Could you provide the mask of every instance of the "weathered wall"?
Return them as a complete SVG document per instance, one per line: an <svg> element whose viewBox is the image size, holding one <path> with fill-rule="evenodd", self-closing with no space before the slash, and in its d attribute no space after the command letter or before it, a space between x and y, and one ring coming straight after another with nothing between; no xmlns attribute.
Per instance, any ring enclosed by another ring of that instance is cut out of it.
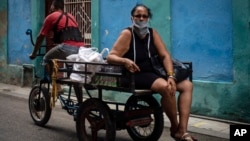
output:
<svg viewBox="0 0 250 141"><path fill-rule="evenodd" d="M193 62L194 72L194 79L201 81L224 82L231 82L233 78L232 58L232 9L232 0L211 0L209 3L205 0L187 0L185 1L172 1L171 8L172 17L171 21L172 35L171 33L172 49L172 55L177 58L183 60L189 60Z"/></svg>
<svg viewBox="0 0 250 141"><path fill-rule="evenodd" d="M135 0L131 1L125 0L106 0L104 1L100 1L100 16L100 25L99 23L100 28L99 35L100 39L100 43L99 44L101 48L105 48L106 47L111 48L114 42L120 33L121 30L126 27L131 25L130 12L130 11L135 4L141 2L141 0Z"/></svg>
<svg viewBox="0 0 250 141"><path fill-rule="evenodd" d="M31 51L31 46L29 40L26 35L25 33L27 28L31 28L31 0L24 0L21 2L26 4L21 4L20 0L8 0L8 7L14 6L15 4L15 8L8 8L8 51L7 49L8 55L8 64L18 65L22 65L24 63L31 63L30 58L29 60L28 56ZM22 24L19 23L22 22Z"/></svg>
<svg viewBox="0 0 250 141"><path fill-rule="evenodd" d="M3 0L0 4L0 73L0 78L1 82L7 83L10 82L14 84L18 84L19 72L20 68L18 66L14 65L9 65L8 62L7 58L8 56L8 47L7 49L8 41L8 27L9 29L8 22L8 10L7 8L8 2L7 0ZM17 68L18 69L13 69L13 68Z"/></svg>
<svg viewBox="0 0 250 141"><path fill-rule="evenodd" d="M32 12L31 19L31 24L29 28L31 28L33 33L33 38L35 41L38 34L39 33L43 23L45 16L45 1L37 1L31 0L31 14ZM42 78L44 73L44 69L42 65L41 64L43 57L44 56L37 56L37 58L31 62L36 66L36 75ZM28 44L30 44L30 42L29 37L25 37L28 39ZM33 46L29 45L31 51L33 47ZM43 51L42 53L44 53ZM44 49L43 50L44 52Z"/></svg>
<svg viewBox="0 0 250 141"><path fill-rule="evenodd" d="M250 24L250 5L249 0L232 0L231 6L226 0L226 4L221 7L217 2L214 9L225 9L218 15L221 19L225 13L227 19L227 24L226 28L222 27L220 21L225 22L225 19L217 21L220 26L207 28L206 32L207 36L201 40L198 36L200 32L205 32L201 25L197 28L191 24L196 21L199 24L198 20L204 21L209 19L209 16L216 16L217 12L213 13L211 9L207 9L207 11L199 12L200 5L197 5L190 1L192 7L188 10L197 10L192 16L187 19L182 14L182 18L193 21L191 22L186 20L187 24L181 23L180 28L174 27L173 22L177 18L173 10L174 4L180 4L184 1L177 1L180 3L175 3L169 0L164 1L160 0L136 0L132 1L122 0L92 0L92 30L93 46L101 48L107 47L111 48L115 40L118 36L121 30L131 24L130 13L131 8L138 2L142 2L150 7L154 17L150 20L150 25L157 29L166 45L173 55L185 60L191 59L194 63L194 90L192 108L192 114L200 115L250 123L250 113L248 109L250 106L250 75ZM20 84L20 64L29 61L23 58L28 55L27 49L31 51L31 47L28 36L26 39L23 32L27 29L18 29L18 36L24 36L21 40L25 43L23 45L15 44L16 47L25 47L24 51L20 50L23 59L19 59L20 63L8 64L8 38L16 38L8 36L8 29L14 27L8 27L8 11L7 6L9 1L18 1L16 0L2 0L0 4L0 82L15 84ZM19 24L24 21L31 23L30 27L33 31L34 39L38 32L44 18L44 1L39 1L27 0L31 5L31 15L30 19L23 20L16 22ZM179 49L174 50L176 46L181 47L195 42L203 43L202 47L209 47L213 45L217 45L206 58L207 59L197 63L198 59L188 57L193 55L197 56L199 50L202 52L201 48L196 47L197 50L190 50L183 48L181 50L187 52L183 56L179 54ZM213 70L208 77L202 74L207 70L206 65L206 61L210 61L211 57L218 57L213 54L214 50L218 54L220 62L224 57L227 58L217 65ZM120 101L125 99L126 95L116 93L107 97ZM187 30L186 25L188 25L191 31L182 33L185 39L180 40L178 34L174 33L178 30ZM213 76L213 72L220 72L222 68L225 76L220 82L220 77L214 76L211 80L210 76ZM228 39L228 43L226 38L222 37L220 38L215 34L209 38L210 34L213 30L209 31L210 28L215 28L214 32L221 36L225 35ZM189 9L182 4L182 9L175 11L184 14L189 14L181 11ZM232 12L231 21L232 19L231 28L229 25L230 15L228 12ZM41 59L36 61L30 61L39 66ZM191 36L185 34L193 32L197 34ZM231 10L223 8L227 4ZM220 46L225 47L225 51L221 50ZM212 15L205 15L208 11ZM217 0L212 0L211 3L215 3ZM218 24L210 24L210 26L215 26ZM200 64L205 64L202 68ZM214 8L212 5L208 8ZM21 11L16 14L22 14ZM178 38L178 42L174 41ZM205 82L204 78L208 78ZM206 10L206 7L201 10ZM199 1L200 3L206 1ZM210 23L203 23L206 25ZM218 65L223 64L223 66Z"/></svg>
<svg viewBox="0 0 250 141"><path fill-rule="evenodd" d="M21 84L22 64L36 64L39 66L41 58L38 57L38 60L32 61L27 57L33 48L31 44L29 36L26 36L25 32L30 27L33 31L33 36L37 34L44 18L44 10L43 5L44 7L44 1L35 1L25 0L25 2L21 2L17 0L3 0L0 4L0 17L1 15L0 30L0 57L0 81L4 83L19 85ZM31 86L31 75L25 75L24 80L29 80L27 85ZM31 23L32 20L32 25Z"/></svg>
<svg viewBox="0 0 250 141"><path fill-rule="evenodd" d="M232 0L232 4L227 1L218 5L217 1L213 1L217 3L210 6L207 4L202 4L206 7L199 10L205 10L207 7L216 9L213 11L208 10L206 14L206 12L203 11L198 14L193 14L191 23L197 26L190 25L190 21L187 21L187 17L185 18L186 22L185 28L181 27L182 30L187 30L191 34L182 33L189 38L179 41L183 43L178 44L181 49L180 44L186 47L190 47L189 45L194 44L189 50L182 48L181 50L186 52L190 55L194 55L196 59L191 57L191 59L194 63L194 91L192 109L192 113L195 114L243 122L250 122L250 112L248 109L250 105L250 91L249 82L250 78L249 76L250 72L249 68L250 64L249 57L250 53L249 26L249 11L250 9L248 0L236 1L238 0ZM198 15L201 13L205 13L204 16ZM204 23L204 28L199 26ZM226 5L233 8L225 8ZM211 15L209 14L212 12L216 12ZM194 17L199 17L199 19L195 19ZM210 29L206 27L211 26ZM192 35L197 34L196 37ZM211 20L212 15L214 18ZM210 3L214 3L211 0ZM187 14L189 11L185 11ZM202 39L201 37L207 37ZM197 49L193 49L194 46ZM211 65L210 62L214 62ZM194 10L196 7L191 10ZM201 21L200 23L196 22Z"/></svg>
<svg viewBox="0 0 250 141"><path fill-rule="evenodd" d="M132 24L131 17L130 13L132 8L138 3L142 3L148 5L149 7L152 11L153 17L150 21L151 26L156 28L161 36L162 36L167 47L170 47L170 9L169 11L170 2L169 0L155 2L153 2L149 0L135 0L131 1L123 0L104 0L106 1L102 1L98 2L99 6L100 7L93 7L93 14L96 15L100 14L99 17L92 17L94 21L100 20L99 21L99 31L96 36L95 34L93 40L96 40L96 38L100 40L99 44L95 44L95 42L94 41L94 46L100 47L101 49L106 47L111 48L116 39L119 35L122 29L126 28ZM97 22L94 22L94 24L92 27L93 29L98 28L97 26ZM159 2L160 2L161 6L165 6L163 8L159 8ZM91 2L97 5L97 1L93 0L95 1ZM95 8L99 8L99 12L97 9Z"/></svg>
<svg viewBox="0 0 250 141"><path fill-rule="evenodd" d="M7 43L7 0L3 0L0 4L0 73L1 71L0 76L0 80L4 81L3 80L5 79L4 75L6 74L2 73L6 70L5 69L7 62L6 58L7 56L7 47L6 49Z"/></svg>

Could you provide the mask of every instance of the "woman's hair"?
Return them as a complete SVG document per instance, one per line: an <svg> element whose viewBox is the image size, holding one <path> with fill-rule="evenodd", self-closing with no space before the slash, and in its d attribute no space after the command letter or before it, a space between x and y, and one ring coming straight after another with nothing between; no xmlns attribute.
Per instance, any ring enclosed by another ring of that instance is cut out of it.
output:
<svg viewBox="0 0 250 141"><path fill-rule="evenodd" d="M134 13L138 7L145 7L143 8L147 9L149 18L152 18L152 14L150 8L149 9L146 5L142 4L136 4L131 11L131 16L135 15L134 14Z"/></svg>
<svg viewBox="0 0 250 141"><path fill-rule="evenodd" d="M52 4L54 7L54 8L58 10L59 9L63 10L64 8L64 0L53 0Z"/></svg>

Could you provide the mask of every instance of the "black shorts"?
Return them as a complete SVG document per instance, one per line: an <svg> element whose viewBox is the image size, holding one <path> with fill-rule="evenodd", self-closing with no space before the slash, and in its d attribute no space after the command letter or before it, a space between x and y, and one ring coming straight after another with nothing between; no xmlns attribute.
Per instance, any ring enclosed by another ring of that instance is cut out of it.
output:
<svg viewBox="0 0 250 141"><path fill-rule="evenodd" d="M135 88L138 89L150 89L153 83L156 79L160 78L162 78L153 72L138 72L140 73L135 73ZM130 85L131 84L130 80L131 81L128 77L124 77L121 82L122 87L123 86L127 86L126 87Z"/></svg>

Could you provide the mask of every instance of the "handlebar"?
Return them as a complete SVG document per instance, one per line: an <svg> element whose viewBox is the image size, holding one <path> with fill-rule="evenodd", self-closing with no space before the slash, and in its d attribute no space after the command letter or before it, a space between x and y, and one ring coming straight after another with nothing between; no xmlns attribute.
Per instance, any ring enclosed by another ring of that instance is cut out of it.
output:
<svg viewBox="0 0 250 141"><path fill-rule="evenodd" d="M30 40L33 46L35 46L33 39L32 30L31 29L27 29L26 31L26 35L29 35L30 36ZM48 47L50 46L43 45L40 47Z"/></svg>
<svg viewBox="0 0 250 141"><path fill-rule="evenodd" d="M29 35L30 36L30 40L32 45L35 46L34 40L33 39L32 30L31 29L27 29L26 31L26 35ZM38 52L37 56L43 56L44 54L45 53L41 53L41 48L40 48ZM48 47L50 46L43 45L41 47Z"/></svg>
<svg viewBox="0 0 250 141"><path fill-rule="evenodd" d="M26 31L26 35L30 35L30 39L33 46L34 46L34 44L32 34L32 30L31 29L27 29Z"/></svg>

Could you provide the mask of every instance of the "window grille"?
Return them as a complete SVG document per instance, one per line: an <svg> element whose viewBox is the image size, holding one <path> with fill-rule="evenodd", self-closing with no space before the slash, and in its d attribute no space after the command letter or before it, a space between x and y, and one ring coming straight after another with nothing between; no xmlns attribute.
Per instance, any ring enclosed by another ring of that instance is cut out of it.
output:
<svg viewBox="0 0 250 141"><path fill-rule="evenodd" d="M85 42L86 46L91 46L91 0L64 0L64 5L65 3L64 9L65 11L70 13L75 16L79 26L81 32Z"/></svg>

